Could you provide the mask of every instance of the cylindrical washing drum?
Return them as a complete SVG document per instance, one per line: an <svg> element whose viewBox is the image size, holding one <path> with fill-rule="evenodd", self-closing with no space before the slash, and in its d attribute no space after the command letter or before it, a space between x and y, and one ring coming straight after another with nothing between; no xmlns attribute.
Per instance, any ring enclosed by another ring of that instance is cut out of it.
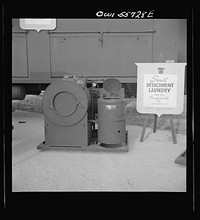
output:
<svg viewBox="0 0 200 220"><path fill-rule="evenodd" d="M120 144L125 142L126 125L125 110L125 100L123 99L117 98L111 97L113 98L99 98L98 101L98 142L109 145Z"/></svg>
<svg viewBox="0 0 200 220"><path fill-rule="evenodd" d="M43 98L43 110L45 117L46 117L54 123L60 126L71 126L76 124L83 119L90 106L91 100L89 92L86 88L81 88L83 87L72 80L62 79L61 80L55 81L50 85L49 85L45 91Z"/></svg>

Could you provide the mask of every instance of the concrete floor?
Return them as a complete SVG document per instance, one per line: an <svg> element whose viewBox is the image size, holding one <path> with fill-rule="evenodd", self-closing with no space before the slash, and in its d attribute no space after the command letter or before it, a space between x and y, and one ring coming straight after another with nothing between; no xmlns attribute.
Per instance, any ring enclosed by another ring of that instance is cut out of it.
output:
<svg viewBox="0 0 200 220"><path fill-rule="evenodd" d="M63 150L55 151L40 151L35 147L44 141L44 135L43 114L16 110L13 114L13 123L14 127L12 141L12 192L27 191L155 191L182 192L186 192L186 167L173 162L186 148L186 136L182 134L176 134L177 140L177 144L173 144L170 130L159 130L155 133L152 133L152 128L146 128L144 143L139 141L141 133L142 127L133 125L127 126L129 146L129 152L92 152L70 151Z"/></svg>

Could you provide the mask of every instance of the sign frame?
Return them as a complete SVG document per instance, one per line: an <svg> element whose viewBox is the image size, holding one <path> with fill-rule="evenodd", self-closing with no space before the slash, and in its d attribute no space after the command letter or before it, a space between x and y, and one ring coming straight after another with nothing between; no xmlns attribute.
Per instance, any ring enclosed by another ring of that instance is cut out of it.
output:
<svg viewBox="0 0 200 220"><path fill-rule="evenodd" d="M148 114L155 114L159 117L164 114L180 114L183 112L184 104L184 91L185 69L186 63L135 63L137 66L137 95L136 108L139 113ZM157 91L150 94L151 89L149 87L147 91L148 86L152 88L153 91ZM151 86L153 85L158 85L158 88L154 87L153 89ZM154 83L147 84L149 79L154 79L149 81ZM159 85L164 85L164 87L159 87ZM150 101L149 99L154 100Z"/></svg>

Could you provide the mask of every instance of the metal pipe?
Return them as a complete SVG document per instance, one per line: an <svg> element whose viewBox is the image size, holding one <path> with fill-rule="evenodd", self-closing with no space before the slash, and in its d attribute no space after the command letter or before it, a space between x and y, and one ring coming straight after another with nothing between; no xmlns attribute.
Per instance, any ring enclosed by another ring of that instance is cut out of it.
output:
<svg viewBox="0 0 200 220"><path fill-rule="evenodd" d="M102 34L107 33L112 33L110 34L115 33L153 33L157 31L155 30L138 30L136 31L75 31L71 32L73 31L59 32L50 32L50 31L47 33L52 34L79 34L84 33L82 34L91 33L101 34L104 33Z"/></svg>

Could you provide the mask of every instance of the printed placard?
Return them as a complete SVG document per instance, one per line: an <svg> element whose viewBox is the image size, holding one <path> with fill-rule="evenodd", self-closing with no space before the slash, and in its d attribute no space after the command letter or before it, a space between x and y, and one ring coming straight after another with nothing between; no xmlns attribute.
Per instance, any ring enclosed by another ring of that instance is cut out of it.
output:
<svg viewBox="0 0 200 220"><path fill-rule="evenodd" d="M116 109L116 105L106 105L105 108L107 110L115 110Z"/></svg>
<svg viewBox="0 0 200 220"><path fill-rule="evenodd" d="M56 19L33 19L29 18L31 19L20 19L20 26L21 28L26 30L30 30L32 29L37 31L38 32L42 30L54 30L56 27Z"/></svg>
<svg viewBox="0 0 200 220"><path fill-rule="evenodd" d="M136 107L138 112L148 114L148 113L152 114L156 114L159 116L163 114L181 114L183 110L184 100L184 83L185 67L186 63L137 63L138 68L137 69L137 103Z"/></svg>

